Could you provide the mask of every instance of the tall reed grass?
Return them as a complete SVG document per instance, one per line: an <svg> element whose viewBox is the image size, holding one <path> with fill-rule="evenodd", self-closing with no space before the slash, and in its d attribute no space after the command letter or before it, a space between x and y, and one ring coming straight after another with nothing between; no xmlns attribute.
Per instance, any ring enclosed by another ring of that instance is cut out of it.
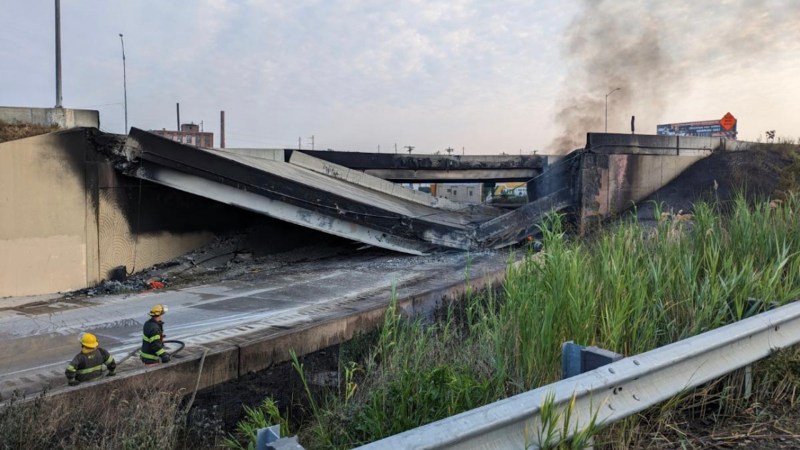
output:
<svg viewBox="0 0 800 450"><path fill-rule="evenodd" d="M298 431L308 448L350 448L558 380L561 344L569 339L584 345L595 345L631 356L729 323L800 297L800 197L789 193L784 200L751 204L739 196L725 212L711 204L697 204L692 215L673 215L656 208L657 226L646 227L634 221L624 221L582 243L568 240L558 215L551 216L542 224L543 249L540 253L529 252L520 263L510 264L502 293L474 293L447 311L443 319L434 323L403 319L394 307L390 308L371 354L361 361L342 361L349 372L347 385L318 403L311 418Z"/></svg>

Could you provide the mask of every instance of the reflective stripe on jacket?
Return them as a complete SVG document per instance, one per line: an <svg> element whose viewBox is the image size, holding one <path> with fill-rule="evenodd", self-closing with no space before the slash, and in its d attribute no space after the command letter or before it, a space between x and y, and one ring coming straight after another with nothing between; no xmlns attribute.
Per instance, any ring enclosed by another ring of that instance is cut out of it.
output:
<svg viewBox="0 0 800 450"><path fill-rule="evenodd" d="M98 348L88 352L82 352L76 355L67 367L65 373L68 380L75 379L80 382L87 381L101 377L103 373L103 364L111 371L115 371L116 363L113 357L109 352L102 348Z"/></svg>
<svg viewBox="0 0 800 450"><path fill-rule="evenodd" d="M151 362L156 362L160 361L160 357L166 352L163 345L163 323L151 318L143 325L143 339L140 354L141 360L146 363Z"/></svg>

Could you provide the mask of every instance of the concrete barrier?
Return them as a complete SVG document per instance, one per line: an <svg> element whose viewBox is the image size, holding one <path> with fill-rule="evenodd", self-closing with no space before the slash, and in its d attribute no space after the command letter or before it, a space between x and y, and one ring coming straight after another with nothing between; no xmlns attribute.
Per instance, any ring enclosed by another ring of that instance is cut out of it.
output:
<svg viewBox="0 0 800 450"><path fill-rule="evenodd" d="M20 107L0 107L0 121L11 123L23 123L46 126L57 125L62 129L66 129L78 127L89 127L100 128L99 112L95 110L72 109L66 108L42 108Z"/></svg>

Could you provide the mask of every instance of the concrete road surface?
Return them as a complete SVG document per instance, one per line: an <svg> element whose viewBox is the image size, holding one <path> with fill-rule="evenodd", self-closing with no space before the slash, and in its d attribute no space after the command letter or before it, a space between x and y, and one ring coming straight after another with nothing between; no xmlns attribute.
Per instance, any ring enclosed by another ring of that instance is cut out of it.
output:
<svg viewBox="0 0 800 450"><path fill-rule="evenodd" d="M27 393L35 393L48 386L65 385L64 368L79 350L78 335L86 330L97 335L101 346L110 351L118 361L141 345L142 325L148 318L147 312L154 304L167 304L170 310L164 318L166 338L186 341L187 350L200 348L205 343L223 341L227 338L278 328L288 328L317 320L332 310L345 308L365 299L390 298L392 284L396 285L399 298L413 294L419 285L452 284L464 279L466 268L484 273L502 271L509 257L505 253L464 254L457 253L419 257L395 254L346 256L328 260L294 264L260 274L253 281L230 280L214 284L143 293L24 304L0 309L0 399L5 400L16 390ZM118 371L132 370L142 366L137 357L132 357ZM2 299L0 305L18 303L11 299Z"/></svg>

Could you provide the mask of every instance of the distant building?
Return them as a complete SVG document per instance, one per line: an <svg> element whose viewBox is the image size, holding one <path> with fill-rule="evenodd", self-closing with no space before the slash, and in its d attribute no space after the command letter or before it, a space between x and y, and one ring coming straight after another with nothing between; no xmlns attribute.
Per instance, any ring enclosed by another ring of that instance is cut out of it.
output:
<svg viewBox="0 0 800 450"><path fill-rule="evenodd" d="M213 148L213 133L200 131L199 125L192 123L190 124L182 124L180 131L166 130L167 129L157 130L150 130L150 132L184 144L196 146L200 147Z"/></svg>
<svg viewBox="0 0 800 450"><path fill-rule="evenodd" d="M436 184L431 184L431 194L437 197L445 198L452 201L466 203L483 203L482 195L483 185L480 183L438 183Z"/></svg>

